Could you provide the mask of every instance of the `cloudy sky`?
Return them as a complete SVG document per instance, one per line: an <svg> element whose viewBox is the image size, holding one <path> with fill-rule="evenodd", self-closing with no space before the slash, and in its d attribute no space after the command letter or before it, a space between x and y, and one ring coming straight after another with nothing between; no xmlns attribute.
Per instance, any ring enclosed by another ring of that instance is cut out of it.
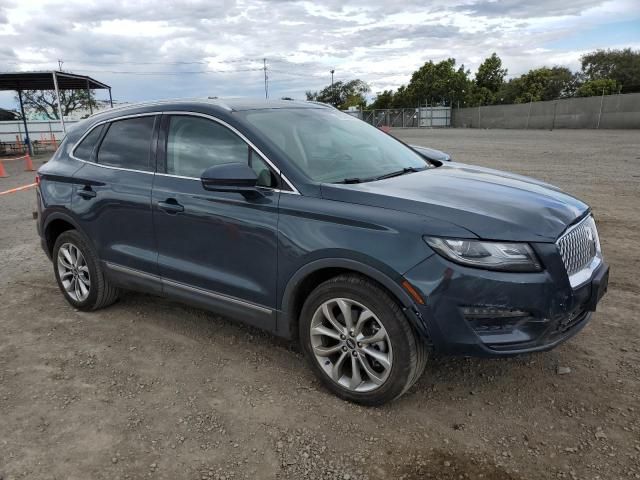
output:
<svg viewBox="0 0 640 480"><path fill-rule="evenodd" d="M89 75L111 85L116 100L129 101L176 97L219 96L264 96L263 57L267 62L270 96L304 98L305 90L321 88L330 82L330 69L335 68L335 80L360 78L370 83L373 92L407 83L412 71L429 59L437 61L451 56L474 72L478 64L495 50L513 76L536 66L562 64L578 70L580 54L598 48L640 47L640 2L636 0L536 0L433 0L342 0L302 1L278 0L110 1L72 0L54 1L0 0L0 71L55 69L60 58L63 70ZM0 92L0 107L15 108L12 93Z"/></svg>

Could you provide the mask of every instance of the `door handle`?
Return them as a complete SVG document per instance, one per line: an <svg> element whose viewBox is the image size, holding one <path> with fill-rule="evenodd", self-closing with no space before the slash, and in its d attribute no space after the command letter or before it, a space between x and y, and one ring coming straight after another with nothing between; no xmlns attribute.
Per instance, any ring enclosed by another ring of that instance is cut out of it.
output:
<svg viewBox="0 0 640 480"><path fill-rule="evenodd" d="M90 186L86 185L83 189L79 190L77 193L81 198L88 199L95 198L97 194Z"/></svg>
<svg viewBox="0 0 640 480"><path fill-rule="evenodd" d="M158 207L166 212L170 214L175 214L180 213L184 211L184 207L180 204L174 198L170 198L165 201L161 201L157 203Z"/></svg>

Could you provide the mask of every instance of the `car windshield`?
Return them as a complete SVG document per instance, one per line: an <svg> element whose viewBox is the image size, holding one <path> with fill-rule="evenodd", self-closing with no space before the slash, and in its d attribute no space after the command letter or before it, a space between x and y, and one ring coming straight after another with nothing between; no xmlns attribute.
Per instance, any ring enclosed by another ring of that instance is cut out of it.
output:
<svg viewBox="0 0 640 480"><path fill-rule="evenodd" d="M247 121L253 126L284 155L314 181L331 183L368 181L387 176L398 175L424 169L429 166L425 160L408 147L376 128L347 114L329 108L313 108L295 109L274 109L249 111L244 114Z"/></svg>

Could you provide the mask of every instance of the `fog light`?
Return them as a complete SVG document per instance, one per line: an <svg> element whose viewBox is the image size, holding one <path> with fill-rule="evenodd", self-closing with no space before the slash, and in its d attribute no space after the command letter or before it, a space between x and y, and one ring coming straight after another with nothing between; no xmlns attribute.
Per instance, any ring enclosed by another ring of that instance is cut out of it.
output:
<svg viewBox="0 0 640 480"><path fill-rule="evenodd" d="M469 320L488 319L503 319L514 318L529 317L531 314L525 311L513 309L506 309L497 307L485 306L474 306L472 307L463 307L462 312L465 318Z"/></svg>

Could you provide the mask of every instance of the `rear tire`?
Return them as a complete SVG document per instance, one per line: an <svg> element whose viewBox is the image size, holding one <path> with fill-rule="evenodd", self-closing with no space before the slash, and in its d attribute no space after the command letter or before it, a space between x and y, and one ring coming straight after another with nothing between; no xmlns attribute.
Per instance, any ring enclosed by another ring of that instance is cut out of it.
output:
<svg viewBox="0 0 640 480"><path fill-rule="evenodd" d="M302 309L299 329L301 346L314 372L328 389L343 399L370 406L380 405L398 398L414 384L423 372L428 355L427 343L417 337L398 303L386 290L367 278L356 274L345 274L333 278L319 285L307 298Z"/></svg>
<svg viewBox="0 0 640 480"><path fill-rule="evenodd" d="M53 250L53 267L58 285L66 300L75 308L85 311L97 310L113 304L118 298L119 291L106 278L97 256L89 244L77 230L69 230L62 233L56 240Z"/></svg>

